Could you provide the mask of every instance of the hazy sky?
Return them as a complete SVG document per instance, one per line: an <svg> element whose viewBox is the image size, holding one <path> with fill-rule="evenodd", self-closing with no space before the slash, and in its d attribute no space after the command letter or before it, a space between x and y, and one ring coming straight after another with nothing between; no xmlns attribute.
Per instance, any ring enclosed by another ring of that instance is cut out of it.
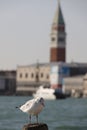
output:
<svg viewBox="0 0 87 130"><path fill-rule="evenodd" d="M0 69L16 69L17 65L26 65L34 63L38 60L37 59L41 62L49 62L49 52L51 27L53 20L57 7L57 0L0 0ZM67 62L71 62L72 60L76 62L87 62L87 0L60 0L61 2L62 11L64 16L66 25L67 41Z"/></svg>

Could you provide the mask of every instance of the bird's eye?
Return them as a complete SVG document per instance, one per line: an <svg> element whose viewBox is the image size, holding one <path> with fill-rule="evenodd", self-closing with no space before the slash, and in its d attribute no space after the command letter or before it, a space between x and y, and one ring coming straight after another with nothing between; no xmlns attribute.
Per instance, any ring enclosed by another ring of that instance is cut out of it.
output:
<svg viewBox="0 0 87 130"><path fill-rule="evenodd" d="M40 102L43 102L43 98L40 98Z"/></svg>
<svg viewBox="0 0 87 130"><path fill-rule="evenodd" d="M40 98L40 101L42 101L42 98Z"/></svg>

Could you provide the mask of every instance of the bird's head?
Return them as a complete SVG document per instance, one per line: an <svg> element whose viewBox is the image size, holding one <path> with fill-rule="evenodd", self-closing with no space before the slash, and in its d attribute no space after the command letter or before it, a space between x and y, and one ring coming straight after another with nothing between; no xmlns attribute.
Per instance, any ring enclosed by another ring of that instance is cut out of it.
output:
<svg viewBox="0 0 87 130"><path fill-rule="evenodd" d="M41 97L39 101L43 107L44 105L45 107L44 101L45 100Z"/></svg>
<svg viewBox="0 0 87 130"><path fill-rule="evenodd" d="M45 100L41 97L39 97L37 98L37 102L38 102L43 106L45 106L44 101Z"/></svg>

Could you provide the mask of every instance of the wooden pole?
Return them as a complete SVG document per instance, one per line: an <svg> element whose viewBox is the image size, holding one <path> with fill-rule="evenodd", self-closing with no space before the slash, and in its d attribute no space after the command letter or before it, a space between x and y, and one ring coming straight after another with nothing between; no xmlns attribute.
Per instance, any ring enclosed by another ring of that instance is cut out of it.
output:
<svg viewBox="0 0 87 130"><path fill-rule="evenodd" d="M32 124L28 124L23 126L23 130L48 130L48 128L47 124L41 123L36 123Z"/></svg>

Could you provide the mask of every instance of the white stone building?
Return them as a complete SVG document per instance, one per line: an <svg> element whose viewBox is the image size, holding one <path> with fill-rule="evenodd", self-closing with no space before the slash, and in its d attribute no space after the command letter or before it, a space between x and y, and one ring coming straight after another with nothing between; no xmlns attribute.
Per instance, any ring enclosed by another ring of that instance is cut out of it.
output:
<svg viewBox="0 0 87 130"><path fill-rule="evenodd" d="M17 80L16 78L17 84L16 93L21 94L19 93L24 94L26 93L27 94L32 94L32 92L35 92L38 87L43 84L49 85L49 76L50 68L49 64L32 64L34 65L24 66L18 66L17 69Z"/></svg>

